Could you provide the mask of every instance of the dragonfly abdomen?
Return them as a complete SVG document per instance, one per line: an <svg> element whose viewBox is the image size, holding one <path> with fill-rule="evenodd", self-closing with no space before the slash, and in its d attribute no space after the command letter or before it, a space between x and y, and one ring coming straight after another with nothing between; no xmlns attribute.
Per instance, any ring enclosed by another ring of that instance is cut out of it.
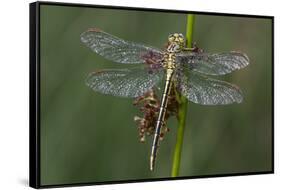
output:
<svg viewBox="0 0 281 190"><path fill-rule="evenodd" d="M150 160L150 170L153 170L155 163L157 151L159 145L159 141L161 133L161 129L165 124L165 116L166 114L169 97L171 91L172 85L172 78L174 73L175 65L175 58L174 53L167 53L165 57L164 64L165 69L166 67L166 74L164 91L162 96L160 110L159 108L159 113L158 118L156 122L156 126L155 131L152 148Z"/></svg>

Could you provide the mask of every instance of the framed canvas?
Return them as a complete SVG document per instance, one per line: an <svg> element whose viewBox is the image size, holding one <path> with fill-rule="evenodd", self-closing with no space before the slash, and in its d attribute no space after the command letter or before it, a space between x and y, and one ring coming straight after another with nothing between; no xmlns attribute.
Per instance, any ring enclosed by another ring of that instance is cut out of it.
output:
<svg viewBox="0 0 281 190"><path fill-rule="evenodd" d="M30 186L36 188L153 181L256 174L274 173L273 130L273 105L274 18L270 16L229 14L110 6L41 2L30 3Z"/></svg>

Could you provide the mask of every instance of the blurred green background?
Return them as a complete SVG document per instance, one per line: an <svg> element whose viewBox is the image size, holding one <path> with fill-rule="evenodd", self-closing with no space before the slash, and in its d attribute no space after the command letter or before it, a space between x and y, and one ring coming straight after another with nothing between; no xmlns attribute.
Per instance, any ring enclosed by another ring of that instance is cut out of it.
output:
<svg viewBox="0 0 281 190"><path fill-rule="evenodd" d="M133 119L134 115L141 115L137 108L132 105L133 99L114 97L100 94L93 91L85 85L85 77L91 72L97 69L112 68L123 68L127 65L116 64L97 55L80 42L80 34L91 27L96 27L124 39L142 43L161 48L166 43L168 34L176 32L185 33L186 21L186 14L127 10L41 5L40 25L41 31L41 169L41 184L45 185L125 180L160 178L170 176L173 152L176 139L176 131L177 123L175 119L169 120L168 124L170 131L162 142L158 153L156 169L152 173L149 169L149 160L151 145L151 137L143 144L139 142L138 131ZM272 168L272 64L272 42L271 19L205 15L195 15L194 41L207 52L225 52L233 50L238 50L247 54L250 59L250 65L244 69L218 78L237 84L242 90L244 94L244 103L225 106L203 106L189 103L187 120L180 172L180 176L188 176L268 171Z"/></svg>

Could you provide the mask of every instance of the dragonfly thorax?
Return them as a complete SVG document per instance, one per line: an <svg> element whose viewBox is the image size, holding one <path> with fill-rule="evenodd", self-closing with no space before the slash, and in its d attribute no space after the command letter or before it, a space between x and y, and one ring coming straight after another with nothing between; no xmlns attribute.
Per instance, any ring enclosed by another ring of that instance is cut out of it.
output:
<svg viewBox="0 0 281 190"><path fill-rule="evenodd" d="M175 69L176 66L175 61L175 57L176 59L175 53L172 53L166 52L164 56L164 60L163 64L164 62L163 67L166 69Z"/></svg>

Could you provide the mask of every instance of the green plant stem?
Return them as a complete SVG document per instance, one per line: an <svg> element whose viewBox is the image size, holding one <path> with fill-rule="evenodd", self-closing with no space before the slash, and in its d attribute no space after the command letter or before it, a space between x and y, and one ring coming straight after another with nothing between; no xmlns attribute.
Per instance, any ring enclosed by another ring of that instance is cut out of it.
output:
<svg viewBox="0 0 281 190"><path fill-rule="evenodd" d="M177 177L179 174L180 164L181 160L181 156L183 141L185 128L186 122L187 110L188 102L186 98L181 95L179 95L179 102L178 121L179 125L177 131L177 135L176 142L173 159L172 169L171 176L173 177ZM193 24L194 26L194 15L192 14L188 14L187 17L186 39L187 41L186 43L188 48L192 48Z"/></svg>

